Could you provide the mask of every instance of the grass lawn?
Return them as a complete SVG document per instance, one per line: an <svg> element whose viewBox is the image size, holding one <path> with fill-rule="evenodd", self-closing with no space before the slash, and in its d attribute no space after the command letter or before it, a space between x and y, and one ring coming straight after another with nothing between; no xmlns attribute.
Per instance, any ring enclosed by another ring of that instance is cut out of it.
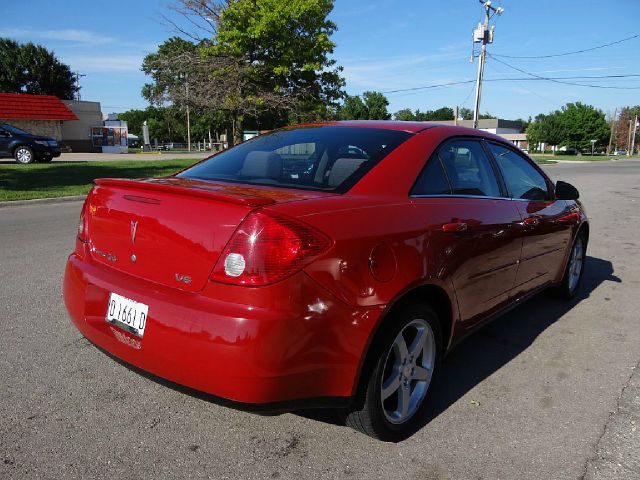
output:
<svg viewBox="0 0 640 480"><path fill-rule="evenodd" d="M0 164L0 201L6 201L67 196L86 194L93 184L93 179L103 177L128 178L141 178L165 176L176 172L194 163L195 159L179 159L175 160L119 161L91 162L54 162L47 164L33 164L29 165L7 164Z"/></svg>
<svg viewBox="0 0 640 480"><path fill-rule="evenodd" d="M534 156L531 156L532 159L539 165L544 165L555 164L558 162L557 161L545 158L538 158Z"/></svg>
<svg viewBox="0 0 640 480"><path fill-rule="evenodd" d="M585 155L581 156L573 155L562 155L540 154L529 154L530 157L534 159L538 163L545 162L549 162L554 163L558 161L589 161L587 162L596 161L609 161L615 158L610 156L595 156Z"/></svg>

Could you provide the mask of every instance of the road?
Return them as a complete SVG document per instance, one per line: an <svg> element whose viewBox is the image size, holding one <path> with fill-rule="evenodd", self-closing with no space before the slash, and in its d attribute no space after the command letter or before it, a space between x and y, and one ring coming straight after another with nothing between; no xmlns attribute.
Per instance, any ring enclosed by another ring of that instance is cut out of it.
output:
<svg viewBox="0 0 640 480"><path fill-rule="evenodd" d="M640 353L640 161L621 161L589 164L559 164L545 167L553 178L567 180L578 186L591 218L591 239L583 287L577 300L567 303L545 294L533 299L466 340L447 358L434 400L433 419L411 438L398 444L380 443L335 423L326 412L305 412L267 417L236 411L181 393L134 373L104 355L83 339L68 320L61 297L61 281L65 260L72 248L80 203L5 207L0 210L0 299L0 478L280 478L511 479L640 478L640 467Z"/></svg>

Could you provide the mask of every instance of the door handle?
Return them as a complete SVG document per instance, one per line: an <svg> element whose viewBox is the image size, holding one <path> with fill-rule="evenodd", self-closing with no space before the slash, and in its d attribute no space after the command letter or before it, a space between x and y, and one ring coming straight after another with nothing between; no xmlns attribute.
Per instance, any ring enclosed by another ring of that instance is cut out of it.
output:
<svg viewBox="0 0 640 480"><path fill-rule="evenodd" d="M442 225L442 231L448 233L453 233L466 232L468 228L468 227L467 223L461 222L453 222L451 223L446 223Z"/></svg>

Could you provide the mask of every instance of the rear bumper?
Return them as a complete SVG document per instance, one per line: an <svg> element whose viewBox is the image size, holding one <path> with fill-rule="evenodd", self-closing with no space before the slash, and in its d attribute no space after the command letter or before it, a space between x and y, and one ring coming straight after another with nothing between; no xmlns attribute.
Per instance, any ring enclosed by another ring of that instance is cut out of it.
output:
<svg viewBox="0 0 640 480"><path fill-rule="evenodd" d="M381 307L353 308L342 303L303 273L270 287L250 288L209 283L201 292L191 293L169 288L114 271L74 253L69 257L64 277L64 298L70 317L82 334L98 347L128 364L179 385L250 407L264 406L268 410L288 410L287 405L332 405L351 396L361 359L371 332L382 311ZM105 322L105 314L110 291L149 305L149 311L144 338L136 337Z"/></svg>

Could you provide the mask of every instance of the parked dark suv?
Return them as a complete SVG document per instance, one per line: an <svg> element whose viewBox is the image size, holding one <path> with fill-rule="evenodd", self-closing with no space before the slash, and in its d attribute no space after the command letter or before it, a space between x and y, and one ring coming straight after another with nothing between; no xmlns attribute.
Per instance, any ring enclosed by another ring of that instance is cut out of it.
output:
<svg viewBox="0 0 640 480"><path fill-rule="evenodd" d="M14 157L17 163L25 164L32 163L36 161L49 162L55 157L59 157L61 153L59 145L55 139L47 137L33 135L20 129L8 124L0 124L0 157Z"/></svg>

